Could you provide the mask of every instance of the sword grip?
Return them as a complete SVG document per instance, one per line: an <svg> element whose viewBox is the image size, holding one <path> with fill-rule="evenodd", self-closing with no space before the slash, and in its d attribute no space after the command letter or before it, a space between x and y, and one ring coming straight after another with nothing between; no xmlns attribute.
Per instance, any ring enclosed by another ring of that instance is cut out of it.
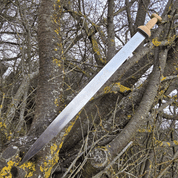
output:
<svg viewBox="0 0 178 178"><path fill-rule="evenodd" d="M139 26L138 29L144 36L149 37L151 36L151 30L157 22L161 22L162 20L162 19L159 15L155 14L152 14L151 17L152 19L144 26Z"/></svg>

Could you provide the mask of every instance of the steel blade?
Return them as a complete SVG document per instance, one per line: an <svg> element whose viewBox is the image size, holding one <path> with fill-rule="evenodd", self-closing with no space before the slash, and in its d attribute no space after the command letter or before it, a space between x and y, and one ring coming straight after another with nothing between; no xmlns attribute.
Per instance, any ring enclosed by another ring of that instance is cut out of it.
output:
<svg viewBox="0 0 178 178"><path fill-rule="evenodd" d="M106 82L114 73L121 65L143 41L146 37L139 32L137 32L120 51L111 59L95 77L84 87L81 91L64 109L47 128L35 142L29 150L23 159L21 163L22 164L28 160L32 157L38 152L62 130L72 119L86 104L95 94Z"/></svg>

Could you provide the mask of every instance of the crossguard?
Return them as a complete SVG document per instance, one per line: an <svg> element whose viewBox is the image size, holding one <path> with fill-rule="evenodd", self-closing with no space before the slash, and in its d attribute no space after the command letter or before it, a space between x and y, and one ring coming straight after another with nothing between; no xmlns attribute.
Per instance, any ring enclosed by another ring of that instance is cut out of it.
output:
<svg viewBox="0 0 178 178"><path fill-rule="evenodd" d="M151 17L152 19L144 26L139 26L138 29L144 36L149 37L151 36L151 30L154 26L155 24L162 21L162 19L159 15L155 14L152 14Z"/></svg>

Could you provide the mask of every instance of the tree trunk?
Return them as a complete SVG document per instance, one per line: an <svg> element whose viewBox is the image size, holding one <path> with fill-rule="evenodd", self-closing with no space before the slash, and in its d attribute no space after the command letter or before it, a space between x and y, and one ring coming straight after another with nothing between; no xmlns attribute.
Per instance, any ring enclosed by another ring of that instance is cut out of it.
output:
<svg viewBox="0 0 178 178"><path fill-rule="evenodd" d="M62 36L60 30L60 19L62 15L62 9L57 7L60 5L55 5L55 0L42 0L39 12L38 29L39 58L40 64L38 82L38 88L36 98L36 108L35 115L29 134L35 133L37 137L42 133L58 114L62 107L63 99L63 89L64 71L63 62L64 64L64 59L62 55L63 48L61 38L62 40ZM61 7L62 2L60 2Z"/></svg>

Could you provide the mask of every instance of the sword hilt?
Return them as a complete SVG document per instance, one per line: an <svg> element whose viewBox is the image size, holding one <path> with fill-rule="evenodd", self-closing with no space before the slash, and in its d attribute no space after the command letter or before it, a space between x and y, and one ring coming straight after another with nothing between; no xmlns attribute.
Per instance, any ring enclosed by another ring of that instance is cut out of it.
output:
<svg viewBox="0 0 178 178"><path fill-rule="evenodd" d="M159 15L155 14L152 14L151 17L152 19L144 26L139 26L138 29L141 33L147 37L150 37L151 35L151 31L150 31L154 26L155 24L162 21L162 19Z"/></svg>

